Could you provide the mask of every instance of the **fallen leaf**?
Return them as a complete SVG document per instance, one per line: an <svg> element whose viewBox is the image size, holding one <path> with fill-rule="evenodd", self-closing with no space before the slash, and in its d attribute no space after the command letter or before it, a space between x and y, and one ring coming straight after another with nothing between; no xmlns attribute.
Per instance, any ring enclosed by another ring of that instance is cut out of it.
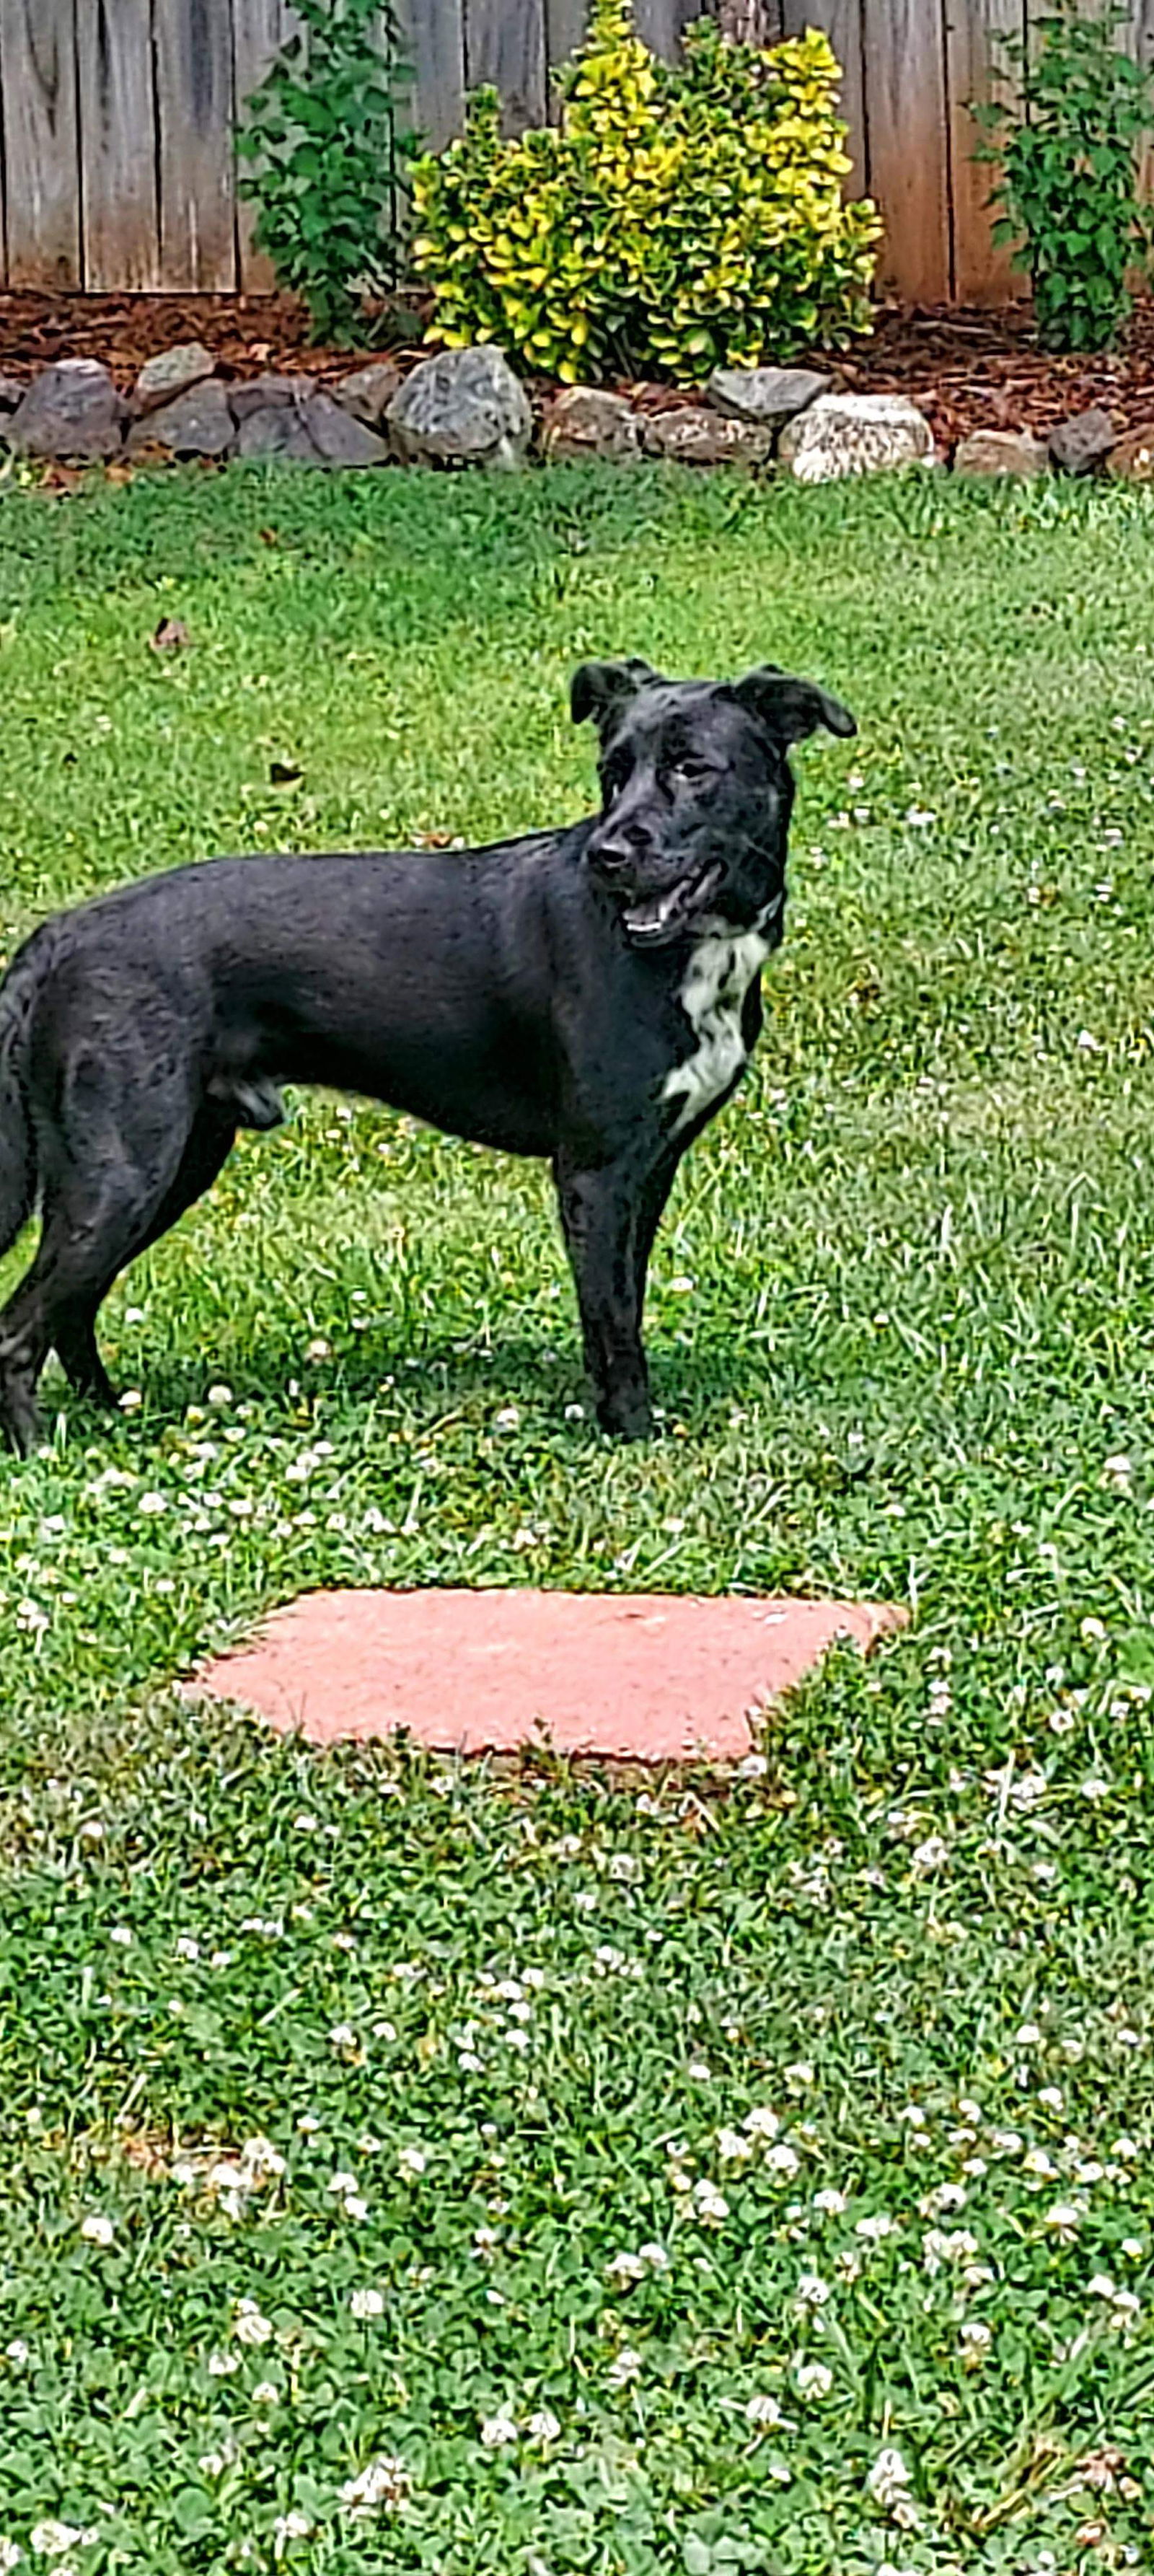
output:
<svg viewBox="0 0 1154 2576"><path fill-rule="evenodd" d="M269 764L269 782L275 786L290 786L299 783L304 775L302 767L297 764L273 759Z"/></svg>
<svg viewBox="0 0 1154 2576"><path fill-rule="evenodd" d="M279 534L274 528L269 527L259 530L260 541L270 547L279 545L280 541Z"/></svg>
<svg viewBox="0 0 1154 2576"><path fill-rule="evenodd" d="M189 648L192 640L188 629L181 620L167 617L161 620L149 639L150 648L158 653L183 650Z"/></svg>

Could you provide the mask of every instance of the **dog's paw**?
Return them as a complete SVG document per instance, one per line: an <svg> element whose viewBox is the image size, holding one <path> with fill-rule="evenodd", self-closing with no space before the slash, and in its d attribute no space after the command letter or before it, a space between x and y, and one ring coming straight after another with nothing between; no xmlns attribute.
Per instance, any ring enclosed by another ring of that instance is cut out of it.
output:
<svg viewBox="0 0 1154 2576"><path fill-rule="evenodd" d="M596 1416L600 1429L610 1437L628 1441L642 1441L653 1437L654 1423L648 1396L643 1392L632 1389L606 1395L597 1401Z"/></svg>

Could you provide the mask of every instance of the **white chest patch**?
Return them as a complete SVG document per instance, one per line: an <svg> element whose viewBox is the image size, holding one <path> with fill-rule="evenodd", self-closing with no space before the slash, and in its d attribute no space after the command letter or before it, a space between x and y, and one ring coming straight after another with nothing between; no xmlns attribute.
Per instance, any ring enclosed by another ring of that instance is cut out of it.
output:
<svg viewBox="0 0 1154 2576"><path fill-rule="evenodd" d="M741 933L710 932L694 947L679 999L696 1038L695 1050L668 1074L662 1097L682 1102L674 1133L704 1113L728 1089L747 1061L742 1026L745 999L772 945L757 929Z"/></svg>

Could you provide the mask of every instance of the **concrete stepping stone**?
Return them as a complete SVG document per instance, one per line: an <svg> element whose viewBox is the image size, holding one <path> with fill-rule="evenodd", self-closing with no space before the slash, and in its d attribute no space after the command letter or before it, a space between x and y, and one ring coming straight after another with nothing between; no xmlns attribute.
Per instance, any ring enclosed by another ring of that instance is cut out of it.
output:
<svg viewBox="0 0 1154 2576"><path fill-rule="evenodd" d="M906 1619L900 1608L878 1604L740 1597L614 1596L523 1589L338 1590L307 1595L273 1613L252 1642L203 1668L189 1689L254 1710L281 1733L298 1731L313 1745L384 1739L401 1729L429 1750L462 1754L509 1753L548 1741L561 1754L641 1762L738 1761L755 1749L755 1716L767 1703L813 1670L836 1637L849 1637L864 1651Z"/></svg>

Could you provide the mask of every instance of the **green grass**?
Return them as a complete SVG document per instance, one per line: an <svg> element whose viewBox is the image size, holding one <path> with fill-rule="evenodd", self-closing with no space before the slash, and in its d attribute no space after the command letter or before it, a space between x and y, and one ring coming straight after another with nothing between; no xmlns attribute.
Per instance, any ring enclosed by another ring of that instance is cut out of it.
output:
<svg viewBox="0 0 1154 2576"><path fill-rule="evenodd" d="M301 1100L287 1138L244 1145L213 1195L109 1301L103 1340L135 1407L109 1429L50 1383L55 1445L27 1467L0 1462L0 2537L70 2569L415 2571L445 2576L858 2576L980 2567L1020 2576L1149 2565L1154 2524L1154 1905L1152 838L1154 503L1126 491L968 490L932 479L811 493L574 472L516 482L207 476L55 501L11 489L0 504L0 929L9 943L43 910L135 872L223 848L501 834L581 810L592 747L565 719L567 674L584 654L637 651L679 672L781 660L848 698L862 738L803 756L788 944L766 980L767 1029L755 1077L686 1166L657 1249L649 1333L664 1435L650 1451L615 1452L578 1423L574 1315L544 1179L359 1106ZM868 1667L840 1659L773 1724L748 1778L633 1789L543 1767L515 1783L386 1754L324 1757L206 1722L172 1684L266 1605L319 1582L525 1582L601 1587L840 1589L907 1600L915 1625ZM161 615L184 619L192 649L162 659L146 643Z"/></svg>

